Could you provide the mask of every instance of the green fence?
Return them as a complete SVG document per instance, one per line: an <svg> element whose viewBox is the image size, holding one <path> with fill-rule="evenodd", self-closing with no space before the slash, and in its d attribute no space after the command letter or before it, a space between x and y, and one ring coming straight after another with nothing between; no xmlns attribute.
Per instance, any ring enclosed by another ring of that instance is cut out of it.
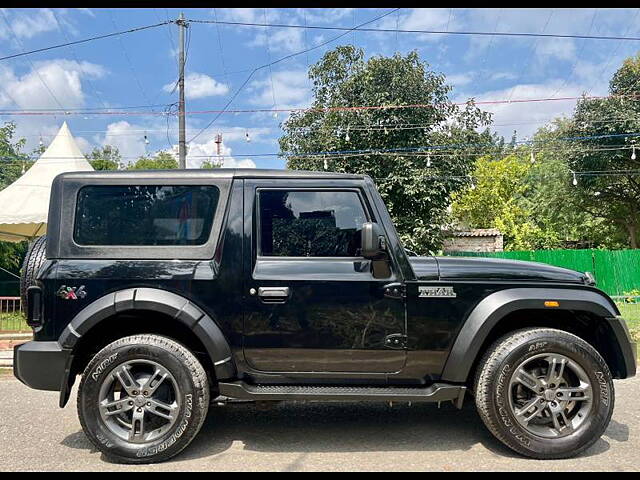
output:
<svg viewBox="0 0 640 480"><path fill-rule="evenodd" d="M451 252L447 255L464 256L479 256L523 260L546 263L583 272L590 271L596 279L598 288L602 289L610 295L622 295L626 292L640 289L640 249L611 251L603 250L592 250L546 250L524 251L486 252Z"/></svg>

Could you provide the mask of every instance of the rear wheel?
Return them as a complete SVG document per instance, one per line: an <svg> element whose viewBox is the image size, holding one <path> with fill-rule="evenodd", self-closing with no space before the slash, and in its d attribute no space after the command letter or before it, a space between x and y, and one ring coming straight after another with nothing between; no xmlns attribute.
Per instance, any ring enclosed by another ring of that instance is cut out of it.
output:
<svg viewBox="0 0 640 480"><path fill-rule="evenodd" d="M545 328L515 331L495 342L486 354L479 366L474 387L477 407L483 422L497 438L510 448L526 456L543 459L564 458L576 455L594 444L608 426L614 408L614 394L612 378L607 365L597 351L581 338L564 331Z"/></svg>
<svg viewBox="0 0 640 480"><path fill-rule="evenodd" d="M209 402L209 387L206 374L201 364L184 346L170 339L156 335L134 335L116 341L104 348L96 355L85 369L78 393L78 412L83 429L91 441L109 458L122 463L151 463L165 460L177 454L187 446L199 431L207 413Z"/></svg>

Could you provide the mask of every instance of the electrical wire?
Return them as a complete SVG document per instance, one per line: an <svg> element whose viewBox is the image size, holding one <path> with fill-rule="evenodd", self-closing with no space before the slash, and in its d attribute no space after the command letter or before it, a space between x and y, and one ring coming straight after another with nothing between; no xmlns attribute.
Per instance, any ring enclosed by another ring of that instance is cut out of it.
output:
<svg viewBox="0 0 640 480"><path fill-rule="evenodd" d="M357 106L321 107L281 108L237 109L231 110L227 108L187 111L186 115L211 114L220 114L227 113L231 114L248 113L301 112L307 111L314 112L354 111L363 110L389 110L419 108L434 108L435 104L412 104L408 105L379 105ZM124 112L120 111L101 112L96 109L84 109L80 110L68 109L31 110L0 110L0 115L26 116L37 115L60 115L62 111L67 115L134 115L138 116L145 115L164 115L164 112L152 111ZM633 101L640 100L640 93L635 94L594 96L581 96L546 98L486 100L473 100L474 105L491 105L550 102L580 100L602 100L614 98L627 99ZM445 105L465 106L468 102L452 102ZM242 87L235 92L237 96ZM268 66L264 65L256 69Z"/></svg>
<svg viewBox="0 0 640 480"><path fill-rule="evenodd" d="M197 138L212 125L222 114L226 112L228 108L238 95L250 81L253 76L257 71L271 66L293 57L303 54L321 47L333 42L346 35L350 32L381 19L395 12L398 9L394 9L375 18L350 29L346 32L314 46L285 56L267 64L256 67L252 71L238 89L234 93L230 99L221 111L217 112L216 116L203 128L186 143L190 143ZM286 110L270 109L274 112Z"/></svg>
<svg viewBox="0 0 640 480"><path fill-rule="evenodd" d="M136 32L154 28L171 23L175 23L175 21L166 21L161 23L134 28L127 30L96 36L84 39L51 46L22 52L15 54L0 57L0 61L24 56L60 48L72 45L76 45L93 41Z"/></svg>
<svg viewBox="0 0 640 480"><path fill-rule="evenodd" d="M442 30L410 29L370 28L358 28L357 30L363 32L396 33L428 34L441 35L486 36L527 37L556 38L622 41L640 41L640 37L614 36L581 35L569 34L560 34L525 32L497 32L475 31L454 31ZM272 23L268 24L251 22L239 22L197 19L189 19L191 23L212 24L242 26L284 28L311 29L323 30L352 31L353 27L324 26L293 24L280 24Z"/></svg>
<svg viewBox="0 0 640 480"><path fill-rule="evenodd" d="M60 108L64 108L56 96L48 85L45 81L40 72L31 61L32 60L28 59L30 66L31 64L32 71L36 73L40 81L55 102ZM15 32L6 15L4 9L0 9L0 11L7 26L9 31L20 48L25 48Z"/></svg>

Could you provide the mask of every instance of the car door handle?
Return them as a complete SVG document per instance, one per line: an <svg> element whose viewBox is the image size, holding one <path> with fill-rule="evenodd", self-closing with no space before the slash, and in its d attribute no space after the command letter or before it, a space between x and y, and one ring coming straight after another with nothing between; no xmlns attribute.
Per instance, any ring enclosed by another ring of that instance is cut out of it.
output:
<svg viewBox="0 0 640 480"><path fill-rule="evenodd" d="M259 287L258 291L258 295L263 303L270 303L274 304L281 303L285 303L288 299L290 295L290 287Z"/></svg>

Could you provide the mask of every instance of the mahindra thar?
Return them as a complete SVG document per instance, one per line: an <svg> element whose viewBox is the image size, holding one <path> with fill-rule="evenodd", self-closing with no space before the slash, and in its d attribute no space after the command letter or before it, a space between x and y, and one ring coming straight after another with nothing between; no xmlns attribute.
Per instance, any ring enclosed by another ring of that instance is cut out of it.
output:
<svg viewBox="0 0 640 480"><path fill-rule="evenodd" d="M77 375L81 377L76 405L84 433L106 457L118 462L143 463L163 461L184 450L201 428L210 404L256 401L316 401L451 402L460 409L467 393L473 398L482 421L498 440L524 456L549 459L573 456L590 447L606 429L614 409L614 380L632 377L636 371L636 348L614 302L595 286L593 275L537 263L477 258L418 256L404 249L387 210L371 178L365 175L278 170L219 169L211 170L88 172L61 174L53 182L46 236L33 241L22 270L28 323L34 331L33 341L15 347L15 377L33 389L60 391L59 405L64 408Z"/></svg>

